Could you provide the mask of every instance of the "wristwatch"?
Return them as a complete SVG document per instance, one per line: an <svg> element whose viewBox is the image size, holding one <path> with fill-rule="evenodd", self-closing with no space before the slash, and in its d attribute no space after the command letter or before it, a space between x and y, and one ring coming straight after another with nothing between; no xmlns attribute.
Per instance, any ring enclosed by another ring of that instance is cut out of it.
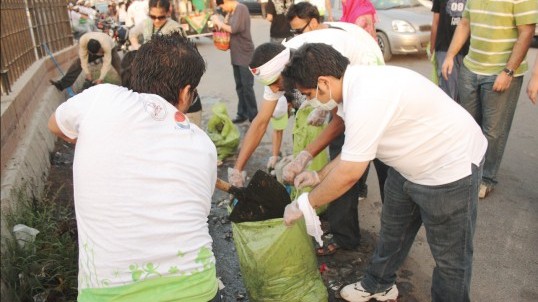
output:
<svg viewBox="0 0 538 302"><path fill-rule="evenodd" d="M514 70L508 68L504 68L503 70L509 77L513 77L514 71Z"/></svg>

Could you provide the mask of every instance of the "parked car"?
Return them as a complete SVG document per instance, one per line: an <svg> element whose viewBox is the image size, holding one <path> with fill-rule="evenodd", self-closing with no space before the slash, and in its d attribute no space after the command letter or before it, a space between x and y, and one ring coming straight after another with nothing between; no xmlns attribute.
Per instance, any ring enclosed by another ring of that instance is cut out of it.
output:
<svg viewBox="0 0 538 302"><path fill-rule="evenodd" d="M393 54L406 54L425 53L429 42L433 15L430 9L421 4L418 0L371 0L376 9L379 21L376 25L378 43L384 55L385 61L389 61Z"/></svg>
<svg viewBox="0 0 538 302"><path fill-rule="evenodd" d="M259 1L257 0L238 0L238 2L243 4L247 6L251 15L261 15L261 5Z"/></svg>

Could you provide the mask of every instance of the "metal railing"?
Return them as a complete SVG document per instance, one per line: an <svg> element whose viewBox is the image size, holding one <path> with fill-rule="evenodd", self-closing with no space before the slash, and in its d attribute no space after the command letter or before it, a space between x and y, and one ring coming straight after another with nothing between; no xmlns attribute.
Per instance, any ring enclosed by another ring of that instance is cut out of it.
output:
<svg viewBox="0 0 538 302"><path fill-rule="evenodd" d="M1 85L2 94L9 94L14 82L36 61L47 55L45 44L53 53L60 50L73 45L73 37L67 7L68 2L64 0L1 0L0 5L0 18L1 22L0 33L0 73L2 78Z"/></svg>

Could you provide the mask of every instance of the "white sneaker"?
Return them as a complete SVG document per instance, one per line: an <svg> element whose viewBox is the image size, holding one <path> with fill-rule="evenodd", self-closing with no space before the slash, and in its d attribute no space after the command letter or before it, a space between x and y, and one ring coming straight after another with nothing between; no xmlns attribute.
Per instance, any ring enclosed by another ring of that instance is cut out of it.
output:
<svg viewBox="0 0 538 302"><path fill-rule="evenodd" d="M344 287L340 292L341 297L347 301L356 302L366 302L373 298L379 301L385 301L392 300L396 301L398 294L398 290L395 284L391 287L383 292L377 293L370 293L365 290L362 286L360 282L356 282L358 283L351 284Z"/></svg>

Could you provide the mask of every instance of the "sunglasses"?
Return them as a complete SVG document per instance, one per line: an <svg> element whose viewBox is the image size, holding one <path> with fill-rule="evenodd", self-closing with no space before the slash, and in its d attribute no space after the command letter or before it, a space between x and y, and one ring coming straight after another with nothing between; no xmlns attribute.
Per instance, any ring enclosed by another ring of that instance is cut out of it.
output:
<svg viewBox="0 0 538 302"><path fill-rule="evenodd" d="M150 19L154 20L158 20L161 21L167 19L167 16L165 15L160 16L156 16L149 14L151 15L148 15Z"/></svg>
<svg viewBox="0 0 538 302"><path fill-rule="evenodd" d="M290 32L295 35L298 35L303 33L305 29L309 26L310 22L313 19L309 19L309 21L307 22L305 26L300 29L291 29Z"/></svg>

